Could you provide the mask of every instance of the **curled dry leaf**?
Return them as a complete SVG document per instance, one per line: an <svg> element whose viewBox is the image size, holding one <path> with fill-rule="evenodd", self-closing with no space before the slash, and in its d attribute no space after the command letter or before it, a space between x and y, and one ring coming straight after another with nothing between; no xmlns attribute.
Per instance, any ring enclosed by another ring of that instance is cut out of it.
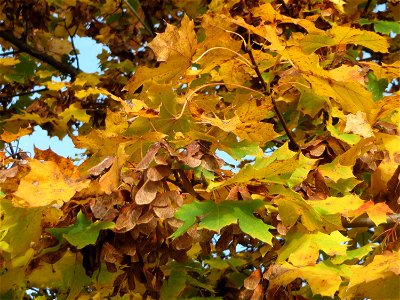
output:
<svg viewBox="0 0 400 300"><path fill-rule="evenodd" d="M181 201L178 201L182 198L178 191L174 190L172 191L168 191L163 193L159 196L157 196L155 200L152 204L153 206L164 207L170 205L174 202L176 203Z"/></svg>
<svg viewBox="0 0 400 300"><path fill-rule="evenodd" d="M109 243L107 242L103 245L101 255L101 259L107 262L112 263L121 263L123 258L123 255L113 246Z"/></svg>
<svg viewBox="0 0 400 300"><path fill-rule="evenodd" d="M88 173L93 176L97 176L101 175L104 171L111 167L114 162L115 158L116 157L107 156L109 157L104 158L100 163L93 167L88 170Z"/></svg>
<svg viewBox="0 0 400 300"><path fill-rule="evenodd" d="M146 173L148 180L153 181L159 181L169 176L171 172L171 170L169 166L165 165L159 165L157 166L148 168Z"/></svg>
<svg viewBox="0 0 400 300"><path fill-rule="evenodd" d="M158 218L165 219L171 218L173 217L175 213L175 209L167 206L168 207L153 207L154 212Z"/></svg>
<svg viewBox="0 0 400 300"><path fill-rule="evenodd" d="M218 169L221 165L221 162L219 161L213 156L206 154L202 156L201 162L201 166L205 169L209 171L214 171Z"/></svg>
<svg viewBox="0 0 400 300"><path fill-rule="evenodd" d="M244 281L244 286L246 289L253 290L255 289L261 280L261 278L262 274L260 269L257 269L251 273Z"/></svg>
<svg viewBox="0 0 400 300"><path fill-rule="evenodd" d="M7 179L7 178L11 178L16 176L18 172L18 165L14 165L14 166L8 169L0 170L0 183L4 183Z"/></svg>
<svg viewBox="0 0 400 300"><path fill-rule="evenodd" d="M137 224L137 222L142 212L143 208L133 203L130 204L125 206L121 209L117 220L116 221L116 225L115 229L119 232L125 232L130 230L134 228Z"/></svg>
<svg viewBox="0 0 400 300"><path fill-rule="evenodd" d="M156 197L157 192L160 187L162 186L161 182L157 181L151 181L147 180L143 185L136 194L135 199L136 204L141 205L145 205L151 203Z"/></svg>
<svg viewBox="0 0 400 300"><path fill-rule="evenodd" d="M143 170L147 169L154 158L158 151L161 147L161 143L155 143L149 148L146 154L143 158L139 163L136 168L139 170Z"/></svg>
<svg viewBox="0 0 400 300"><path fill-rule="evenodd" d="M119 212L114 206L118 205L122 205L126 202L120 191L111 193L111 195L104 195L98 196L95 200L91 201L90 206L93 213L96 218L105 221L112 221L117 215L118 217Z"/></svg>

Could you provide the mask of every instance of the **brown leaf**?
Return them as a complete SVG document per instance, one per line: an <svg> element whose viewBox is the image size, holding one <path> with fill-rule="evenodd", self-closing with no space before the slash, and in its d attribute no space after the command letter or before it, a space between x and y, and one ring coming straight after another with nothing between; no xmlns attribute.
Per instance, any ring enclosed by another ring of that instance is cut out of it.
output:
<svg viewBox="0 0 400 300"><path fill-rule="evenodd" d="M151 181L147 180L143 185L136 194L135 198L135 202L139 205L143 205L151 203L156 197L157 192L160 187L162 186L160 181Z"/></svg>
<svg viewBox="0 0 400 300"><path fill-rule="evenodd" d="M181 203L182 199L182 197L179 193L178 191L174 190L172 191L168 191L163 193L158 197L156 197L156 199L152 204L153 206L164 207L165 207L172 204L170 203Z"/></svg>
<svg viewBox="0 0 400 300"><path fill-rule="evenodd" d="M228 196L227 196L226 200L231 200L236 201L234 200L239 200L239 187L235 185L236 186L233 186L229 192Z"/></svg>
<svg viewBox="0 0 400 300"><path fill-rule="evenodd" d="M253 290L256 288L259 283L261 279L262 274L260 269L257 269L251 273L244 281L244 286L246 289Z"/></svg>
<svg viewBox="0 0 400 300"><path fill-rule="evenodd" d="M113 246L107 242L105 242L102 248L101 256L101 260L106 262L113 263L121 263L123 258L123 255Z"/></svg>
<svg viewBox="0 0 400 300"><path fill-rule="evenodd" d="M11 178L16 176L18 172L18 165L15 165L9 169L1 170L0 171L0 183L4 183L7 179L7 178Z"/></svg>
<svg viewBox="0 0 400 300"><path fill-rule="evenodd" d="M216 158L210 155L206 154L202 156L202 159L201 166L205 169L209 171L214 171L218 169L221 165Z"/></svg>
<svg viewBox="0 0 400 300"><path fill-rule="evenodd" d="M88 170L88 173L93 176L97 176L101 175L104 171L111 167L114 162L115 158L116 157L107 156L109 157L104 158L103 161Z"/></svg>
<svg viewBox="0 0 400 300"><path fill-rule="evenodd" d="M262 285L260 284L258 284L254 290L252 297L251 296L250 300L259 300L263 299L264 295L264 291Z"/></svg>
<svg viewBox="0 0 400 300"><path fill-rule="evenodd" d="M122 208L116 221L116 225L115 229L120 232L124 232L128 231L132 229L137 225L137 221L142 212L142 207L136 205L136 204L132 203L128 205L127 205Z"/></svg>
<svg viewBox="0 0 400 300"><path fill-rule="evenodd" d="M159 181L165 178L166 177L168 177L171 172L171 170L169 166L163 165L159 165L155 167L151 167L148 169L146 174L148 179L151 181Z"/></svg>
<svg viewBox="0 0 400 300"><path fill-rule="evenodd" d="M136 168L139 170L143 170L148 168L151 162L154 158L156 154L161 147L161 143L156 143L151 146L146 154L137 166Z"/></svg>
<svg viewBox="0 0 400 300"><path fill-rule="evenodd" d="M187 250L191 248L192 246L193 239L187 234L185 234L177 238L173 241L173 246L178 250Z"/></svg>
<svg viewBox="0 0 400 300"><path fill-rule="evenodd" d="M175 209L171 207L153 207L154 212L159 218L164 219L171 218L173 217L175 213Z"/></svg>
<svg viewBox="0 0 400 300"><path fill-rule="evenodd" d="M141 215L138 220L137 223L138 224L146 224L153 220L154 218L154 214L152 210L148 210L148 211Z"/></svg>
<svg viewBox="0 0 400 300"><path fill-rule="evenodd" d="M126 202L120 191L111 193L111 195L104 195L98 196L95 200L90 203L91 210L96 218L105 221L112 221L119 214L118 210L114 208L114 205L122 205Z"/></svg>

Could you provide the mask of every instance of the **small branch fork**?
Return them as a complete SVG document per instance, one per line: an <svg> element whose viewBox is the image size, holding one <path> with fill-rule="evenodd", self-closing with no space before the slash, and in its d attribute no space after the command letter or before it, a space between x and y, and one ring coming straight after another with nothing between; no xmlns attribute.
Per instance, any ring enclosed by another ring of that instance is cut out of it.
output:
<svg viewBox="0 0 400 300"><path fill-rule="evenodd" d="M272 97L271 98L275 113L276 113L290 141L290 148L295 151L299 150L301 148L300 147L294 138L292 133L287 126L283 116L281 112L279 110L276 103L275 99ZM262 76L254 57L250 43L247 43L246 48L246 52L249 56L257 76L263 87L264 94L267 95L269 94L267 85Z"/></svg>

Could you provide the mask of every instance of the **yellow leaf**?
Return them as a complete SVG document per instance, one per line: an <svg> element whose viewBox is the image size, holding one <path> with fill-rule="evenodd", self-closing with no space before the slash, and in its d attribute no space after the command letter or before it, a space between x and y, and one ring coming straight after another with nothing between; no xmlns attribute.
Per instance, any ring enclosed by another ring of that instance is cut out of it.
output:
<svg viewBox="0 0 400 300"><path fill-rule="evenodd" d="M343 244L351 239L344 236L338 231L334 231L329 234L325 234L318 231L314 232L309 232L303 225L296 225L287 233L286 237L287 241L283 247L278 251L279 255L276 262L287 260L295 266L314 265L319 257L320 249L329 256L342 255L346 255L347 245Z"/></svg>
<svg viewBox="0 0 400 300"><path fill-rule="evenodd" d="M386 251L381 255L375 255L372 262L366 265L361 266L357 265L351 266L350 282L346 287L340 291L339 296L342 299L366 298L375 299L399 299L396 295L399 290L400 260L400 252L397 251L393 252Z"/></svg>
<svg viewBox="0 0 400 300"><path fill-rule="evenodd" d="M7 58L0 58L0 65L5 66L13 66L19 63L21 61L18 59L10 57L5 57Z"/></svg>
<svg viewBox="0 0 400 300"><path fill-rule="evenodd" d="M202 115L201 118L202 121L207 124L211 124L211 125L219 128L226 132L230 132L234 131L241 122L238 116L234 116L233 118L226 120L222 120L216 116L217 117L213 118Z"/></svg>
<svg viewBox="0 0 400 300"><path fill-rule="evenodd" d="M357 134L365 138L372 137L374 134L372 130L372 128L369 122L367 121L365 113L360 111L355 114L350 114L346 115L347 120L346 122L346 126L344 130L344 132L349 133L349 132Z"/></svg>
<svg viewBox="0 0 400 300"><path fill-rule="evenodd" d="M347 3L343 0L330 0L330 2L332 2L338 10L342 13L344 12L344 8L342 7Z"/></svg>
<svg viewBox="0 0 400 300"><path fill-rule="evenodd" d="M277 264L271 266L265 276L269 281L268 291L273 294L275 289L280 286L286 286L297 278L301 278L307 281L313 294L318 294L333 298L335 293L339 288L339 287L342 282L341 276L342 272L339 267L335 266L334 267L327 261L323 261L314 266L309 266L295 267L285 261L282 265Z"/></svg>
<svg viewBox="0 0 400 300"><path fill-rule="evenodd" d="M80 86L84 86L86 84L91 85L89 86L95 87L100 81L99 77L97 74L93 73L80 73L76 78L73 84L76 85Z"/></svg>
<svg viewBox="0 0 400 300"><path fill-rule="evenodd" d="M153 50L156 55L158 61L166 62L170 57L177 56L186 61L186 63L192 62L191 61L196 48L197 40L196 35L194 29L194 22L192 21L185 15L182 20L180 29L172 25L168 24L167 25L165 32L157 34L157 37L153 39L154 40L149 43L149 47Z"/></svg>
<svg viewBox="0 0 400 300"><path fill-rule="evenodd" d="M106 194L110 194L115 190L117 189L120 183L120 178L121 168L122 168L124 164L130 156L130 155L126 154L125 151L125 147L130 143L122 143L124 144L119 144L116 157L109 171L101 177L99 182L101 186L101 188Z"/></svg>
<svg viewBox="0 0 400 300"><path fill-rule="evenodd" d="M29 134L32 132L32 128L19 128L18 132L16 133L5 131L0 135L0 139L5 142L10 143L15 140L16 140L21 137Z"/></svg>
<svg viewBox="0 0 400 300"><path fill-rule="evenodd" d="M101 93L103 92L99 89L90 87L85 90L81 90L77 92L75 92L75 96L79 98L84 98L90 95L96 95Z"/></svg>
<svg viewBox="0 0 400 300"><path fill-rule="evenodd" d="M272 124L261 122L248 122L246 123L240 123L237 127L233 132L242 140L247 140L251 142L255 142L259 144L259 145L263 145L269 141L273 140L280 135L274 131L274 125Z"/></svg>
<svg viewBox="0 0 400 300"><path fill-rule="evenodd" d="M57 91L67 86L69 84L66 82L58 82L52 81L50 82L46 82L45 84L49 90Z"/></svg>
<svg viewBox="0 0 400 300"><path fill-rule="evenodd" d="M337 44L345 44L343 45L350 44L361 45L376 52L388 53L389 44L386 38L374 32L363 30L353 28L344 26L334 26L329 32L334 38Z"/></svg>
<svg viewBox="0 0 400 300"><path fill-rule="evenodd" d="M59 169L58 165L54 162L50 161L40 161L35 159L31 159L29 164L31 169L29 173L21 179L18 189L14 194L14 203L19 206L34 207L46 206L54 204L60 206L71 199L77 191L79 191L88 186L89 181L75 181L65 177Z"/></svg>
<svg viewBox="0 0 400 300"><path fill-rule="evenodd" d="M399 77L400 67L400 60L396 60L393 64L388 64L382 63L382 65L380 65L374 62L364 62L361 64L366 65L374 72L374 73L377 78L380 79L382 78L387 79L390 81Z"/></svg>
<svg viewBox="0 0 400 300"><path fill-rule="evenodd" d="M367 113L368 118L374 118L368 115L374 108L375 104L372 99L371 93L366 89L364 84L359 84L359 78L353 74L355 69L349 68L337 68L340 70L332 71L325 71L319 64L319 59L317 55L313 53L309 55L304 54L299 48L293 47L285 49L283 53L284 56L291 61L300 72L303 77L311 84L311 89L318 95L322 96L330 105L330 97L339 103L345 112L357 113L359 110Z"/></svg>
<svg viewBox="0 0 400 300"><path fill-rule="evenodd" d="M393 213L393 211L389 208L387 204L383 203L383 202L375 204L373 201L369 200L362 205L357 209L349 212L348 216L356 218L361 215L365 213L367 213L369 217L377 226L381 224L383 224L387 222L386 217L387 213Z"/></svg>
<svg viewBox="0 0 400 300"><path fill-rule="evenodd" d="M61 113L58 115L64 120L62 121L67 122L73 117L77 120L82 121L80 122L88 123L90 120L90 115L87 114L85 109L82 109L80 104L79 102L71 104L68 109L66 109Z"/></svg>

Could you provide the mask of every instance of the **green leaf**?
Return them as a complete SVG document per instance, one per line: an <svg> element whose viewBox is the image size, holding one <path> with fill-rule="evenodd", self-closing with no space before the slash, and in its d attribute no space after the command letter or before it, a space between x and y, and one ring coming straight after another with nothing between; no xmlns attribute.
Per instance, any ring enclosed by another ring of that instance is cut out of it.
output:
<svg viewBox="0 0 400 300"><path fill-rule="evenodd" d="M78 299L78 296L86 286L90 285L91 279L86 274L85 270L82 265L82 255L79 253L73 253L68 250L62 257L62 258L53 264L49 264L42 261L40 263L27 277L31 286L46 288L50 286L53 288L63 288L57 295L57 298L62 299ZM66 291L64 294L62 290Z"/></svg>
<svg viewBox="0 0 400 300"><path fill-rule="evenodd" d="M377 101L383 98L383 94L385 91L388 85L388 83L387 79L381 78L383 79L377 79L377 78L373 72L369 72L368 75L368 88L372 93L374 102L375 101Z"/></svg>
<svg viewBox="0 0 400 300"><path fill-rule="evenodd" d="M182 270L173 269L175 270L172 270L167 281L164 281L162 288L161 287L160 298L161 300L178 299L180 293L182 292L186 285L186 279L187 275L186 273L181 271Z"/></svg>
<svg viewBox="0 0 400 300"><path fill-rule="evenodd" d="M346 255L347 245L343 244L351 239L345 237L338 231L332 231L329 235L317 231L313 232L308 231L303 225L297 225L290 230L285 237L286 241L283 247L278 251L279 255L276 262L281 262L287 259L291 263L295 266L311 265L316 263L321 250L329 256L341 255L342 256Z"/></svg>
<svg viewBox="0 0 400 300"><path fill-rule="evenodd" d="M368 244L363 246L356 249L350 250L346 252L346 255L338 255L336 256L331 258L330 261L334 264L341 264L345 261L356 259L357 259L357 261L363 258L371 252L376 246L377 245L372 244Z"/></svg>
<svg viewBox="0 0 400 300"><path fill-rule="evenodd" d="M316 34L309 34L303 38L300 43L302 49L304 53L309 54L313 53L315 51L320 48L328 46L331 46L336 44L335 40L331 37L326 35Z"/></svg>
<svg viewBox="0 0 400 300"><path fill-rule="evenodd" d="M100 230L111 229L115 227L115 223L109 222L96 221L93 223L80 211L77 216L76 224L63 228L50 228L46 230L56 237L60 242L64 239L68 241L71 245L75 246L79 249L91 244L95 244L97 240Z"/></svg>
<svg viewBox="0 0 400 300"><path fill-rule="evenodd" d="M399 34L400 32L400 22L391 21L387 21L375 20L376 21L365 19L360 19L359 21L360 25L363 25L374 24L374 30L377 32L388 35L391 33Z"/></svg>
<svg viewBox="0 0 400 300"><path fill-rule="evenodd" d="M253 215L256 209L264 205L264 202L260 200L250 200L237 202L229 201L224 201L218 204L210 201L204 202L196 202L182 206L175 215L176 218L184 221L184 225L177 230L172 236L174 238L179 236L196 223L197 219L201 219L199 223L198 229L209 229L217 232L222 228L228 225L238 223L241 230L251 236L267 243L271 244L272 234L268 231L273 227L264 223L264 222Z"/></svg>
<svg viewBox="0 0 400 300"><path fill-rule="evenodd" d="M202 202L195 201L191 203L184 205L175 213L175 217L181 220L185 223L175 231L171 236L173 238L179 237L183 234L192 226L197 222L197 218L209 213L214 207L214 203L210 201Z"/></svg>

